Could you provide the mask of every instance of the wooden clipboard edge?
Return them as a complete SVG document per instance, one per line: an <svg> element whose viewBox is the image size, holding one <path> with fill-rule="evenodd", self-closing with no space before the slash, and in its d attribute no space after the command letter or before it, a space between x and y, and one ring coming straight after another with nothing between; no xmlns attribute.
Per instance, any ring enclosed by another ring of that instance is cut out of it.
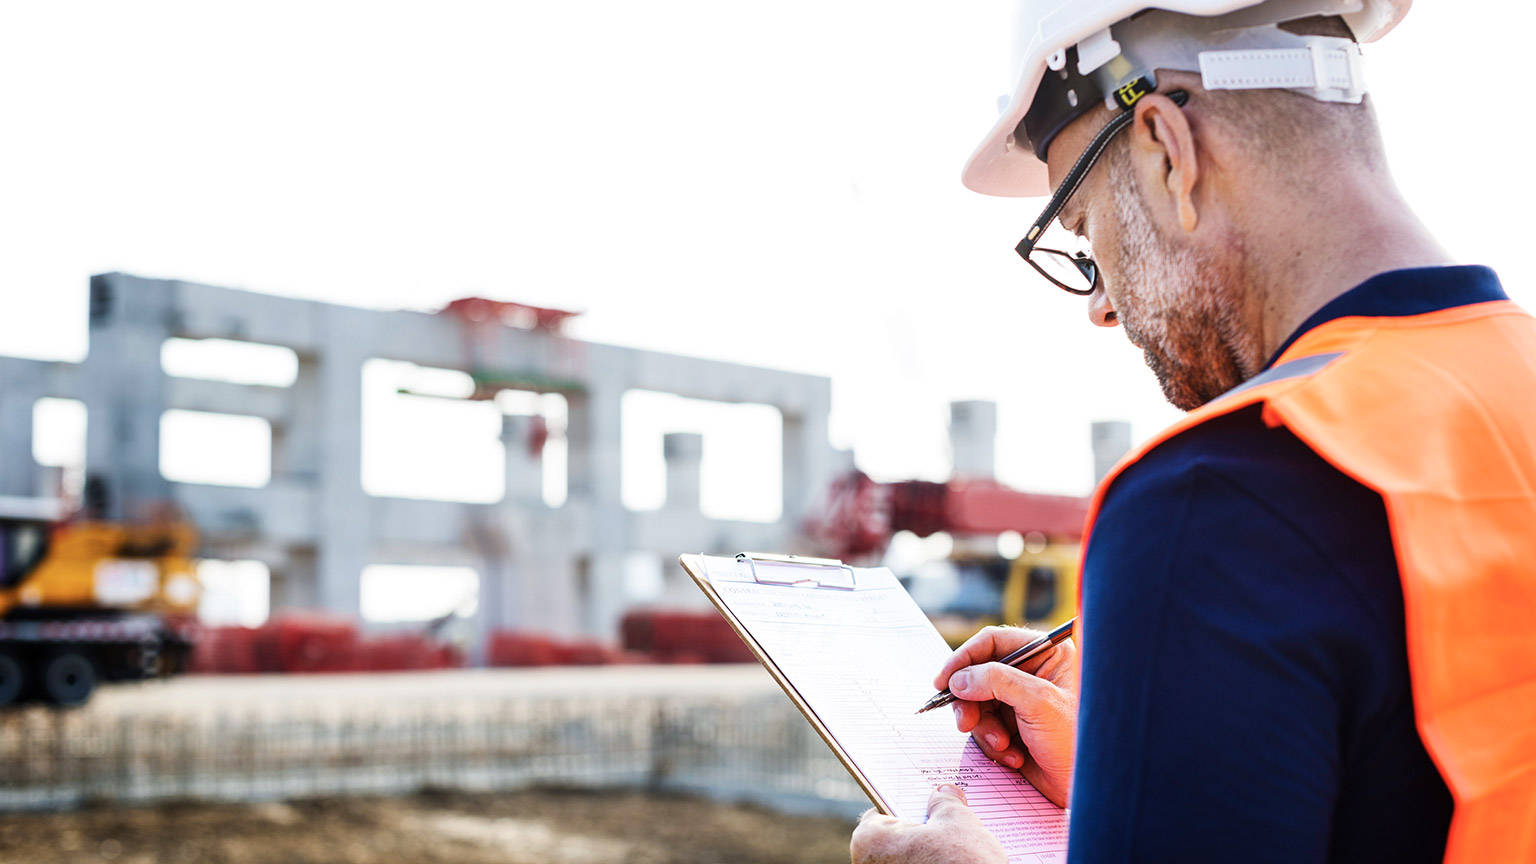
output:
<svg viewBox="0 0 1536 864"><path fill-rule="evenodd" d="M757 641L718 595L704 569L703 554L679 556L678 562L705 594L759 661L815 730L880 812L885 815L894 815L893 811L795 688ZM690 558L698 558L699 572L694 571Z"/></svg>

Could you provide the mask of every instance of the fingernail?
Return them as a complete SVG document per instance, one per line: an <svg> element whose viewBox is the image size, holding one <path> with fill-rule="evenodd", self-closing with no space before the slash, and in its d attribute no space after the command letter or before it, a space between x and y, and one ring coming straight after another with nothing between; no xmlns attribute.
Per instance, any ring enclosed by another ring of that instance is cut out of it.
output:
<svg viewBox="0 0 1536 864"><path fill-rule="evenodd" d="M986 739L991 747L995 750L1001 748L1004 742L999 734L993 733L986 736Z"/></svg>
<svg viewBox="0 0 1536 864"><path fill-rule="evenodd" d="M949 689L954 693L969 687L971 676L969 670L962 669L953 674L949 681Z"/></svg>
<svg viewBox="0 0 1536 864"><path fill-rule="evenodd" d="M936 788L940 791L946 791L963 801L968 801L963 789L954 784L946 783L940 785Z"/></svg>
<svg viewBox="0 0 1536 864"><path fill-rule="evenodd" d="M1021 757L1016 754L1010 753L1005 756L1004 762L1010 767L1016 769L1021 767L1022 761Z"/></svg>
<svg viewBox="0 0 1536 864"><path fill-rule="evenodd" d="M962 705L956 704L952 706L957 723L961 722L963 718L962 709Z"/></svg>

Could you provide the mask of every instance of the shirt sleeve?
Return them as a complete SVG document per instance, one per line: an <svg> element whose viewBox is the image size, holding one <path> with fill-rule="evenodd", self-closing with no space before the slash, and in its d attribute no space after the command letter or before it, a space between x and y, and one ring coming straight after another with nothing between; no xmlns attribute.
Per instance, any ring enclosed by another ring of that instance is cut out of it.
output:
<svg viewBox="0 0 1536 864"><path fill-rule="evenodd" d="M1145 861L1300 862L1328 860L1336 803L1340 796L1350 685L1376 648L1357 643L1377 638L1354 582L1339 575L1336 560L1305 525L1311 514L1286 513L1283 495L1266 494L1266 472L1286 470L1284 464L1202 456L1198 433L1191 442L1156 451L1116 480L1101 511L1083 569L1082 685L1069 854L1073 862Z"/></svg>

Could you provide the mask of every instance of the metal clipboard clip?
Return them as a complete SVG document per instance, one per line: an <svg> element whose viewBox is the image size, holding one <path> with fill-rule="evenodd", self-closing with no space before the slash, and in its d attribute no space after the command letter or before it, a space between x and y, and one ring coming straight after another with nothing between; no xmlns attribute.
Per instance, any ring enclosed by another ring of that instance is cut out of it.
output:
<svg viewBox="0 0 1536 864"><path fill-rule="evenodd" d="M736 555L737 562L746 561L754 579L758 584L803 587L829 588L843 590L853 590L857 587L854 568L839 560L776 554L742 552ZM758 570L758 562L775 565ZM783 574L775 575L773 570L782 570Z"/></svg>

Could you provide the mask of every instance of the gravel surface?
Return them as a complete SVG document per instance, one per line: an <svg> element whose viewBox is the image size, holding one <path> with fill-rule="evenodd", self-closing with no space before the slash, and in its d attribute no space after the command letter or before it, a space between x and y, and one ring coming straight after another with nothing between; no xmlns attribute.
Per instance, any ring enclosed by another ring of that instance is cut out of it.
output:
<svg viewBox="0 0 1536 864"><path fill-rule="evenodd" d="M425 793L409 797L325 799L259 804L170 803L149 807L99 807L51 814L8 814L0 818L0 862L43 864L113 861L119 864L311 864L636 864L823 864L846 861L851 823L844 819L793 817L750 806L722 804L692 797L547 789L504 793Z"/></svg>

